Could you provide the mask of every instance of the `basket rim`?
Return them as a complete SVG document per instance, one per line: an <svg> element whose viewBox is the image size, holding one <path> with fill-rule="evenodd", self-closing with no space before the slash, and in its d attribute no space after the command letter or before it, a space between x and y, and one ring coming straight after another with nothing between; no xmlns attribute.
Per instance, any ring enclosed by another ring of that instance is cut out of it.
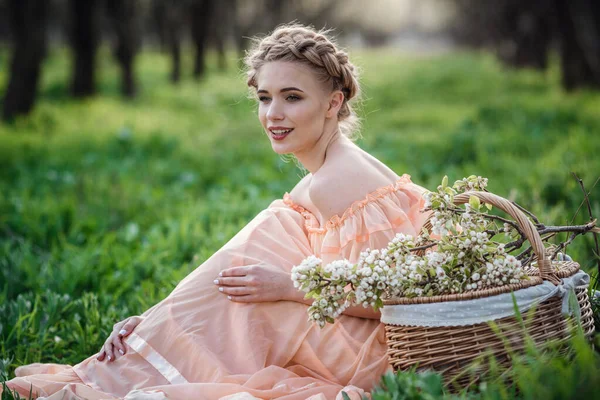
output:
<svg viewBox="0 0 600 400"><path fill-rule="evenodd" d="M575 261L566 261L552 260L551 267L554 274L560 279L569 277L573 275L581 270L580 264ZM527 275L539 276L539 269L534 267L526 270Z"/></svg>
<svg viewBox="0 0 600 400"><path fill-rule="evenodd" d="M539 276L540 272L538 268L533 267L526 271L529 277L528 279L516 284L511 284L489 289L471 291L463 293L459 293L426 297L415 297L411 298L405 297L399 297L383 299L384 305L398 305L427 304L440 302L469 300L497 295L530 287L543 283L543 279ZM560 279L569 277L580 271L580 264L575 261L563 261L553 260L551 266L555 268L559 269L552 272Z"/></svg>
<svg viewBox="0 0 600 400"><path fill-rule="evenodd" d="M414 297L410 298L406 297L393 297L383 299L384 306L397 305L425 304L457 301L470 300L488 297L511 292L542 284L544 280L539 276L532 275L527 279L518 283L480 290L476 290L463 293L458 293L441 295L426 297Z"/></svg>

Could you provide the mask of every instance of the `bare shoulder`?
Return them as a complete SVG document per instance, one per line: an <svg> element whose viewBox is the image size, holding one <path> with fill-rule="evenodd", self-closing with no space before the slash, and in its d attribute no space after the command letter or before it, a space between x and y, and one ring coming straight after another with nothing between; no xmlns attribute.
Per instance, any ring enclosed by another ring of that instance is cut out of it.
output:
<svg viewBox="0 0 600 400"><path fill-rule="evenodd" d="M311 181L312 176L313 175L309 174L301 178L301 179L294 187L290 192L290 194L292 198L296 198L302 194L308 191L309 185Z"/></svg>
<svg viewBox="0 0 600 400"><path fill-rule="evenodd" d="M314 213L317 211L310 198L309 193L309 188L312 181L312 175L308 174L301 179L294 187L289 193L292 200L297 204L310 211Z"/></svg>
<svg viewBox="0 0 600 400"><path fill-rule="evenodd" d="M353 147L336 149L334 153L328 156L328 160L311 179L308 191L310 199L325 221L336 215L341 215L356 201L365 199L368 194L393 183L400 177L374 157L354 145Z"/></svg>

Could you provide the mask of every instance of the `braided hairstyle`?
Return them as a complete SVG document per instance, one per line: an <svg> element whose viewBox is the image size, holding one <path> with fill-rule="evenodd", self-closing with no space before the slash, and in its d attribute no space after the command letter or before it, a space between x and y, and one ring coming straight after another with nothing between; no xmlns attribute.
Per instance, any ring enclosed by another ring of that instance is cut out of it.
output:
<svg viewBox="0 0 600 400"><path fill-rule="evenodd" d="M263 38L253 38L254 45L247 53L244 61L247 69L247 83L249 87L257 88L256 78L261 67L268 62L277 61L291 61L301 63L311 68L320 82L330 86L331 91L341 90L344 96L343 103L338 113L339 124L341 133L353 140L357 132L359 120L349 101L356 97L360 92L357 69L349 60L346 52L337 48L331 39L327 37L328 31L324 30L316 31L309 27L299 24L288 24L278 26L271 34Z"/></svg>

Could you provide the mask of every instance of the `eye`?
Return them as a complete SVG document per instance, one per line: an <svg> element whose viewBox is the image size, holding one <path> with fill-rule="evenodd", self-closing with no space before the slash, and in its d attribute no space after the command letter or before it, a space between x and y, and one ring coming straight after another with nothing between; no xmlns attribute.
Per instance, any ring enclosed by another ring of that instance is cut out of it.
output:
<svg viewBox="0 0 600 400"><path fill-rule="evenodd" d="M287 95L286 100L293 101L291 102L297 101L301 99L299 96L292 94L288 96Z"/></svg>
<svg viewBox="0 0 600 400"><path fill-rule="evenodd" d="M265 102L269 100L270 100L270 98L266 96L259 96L258 99L261 102Z"/></svg>

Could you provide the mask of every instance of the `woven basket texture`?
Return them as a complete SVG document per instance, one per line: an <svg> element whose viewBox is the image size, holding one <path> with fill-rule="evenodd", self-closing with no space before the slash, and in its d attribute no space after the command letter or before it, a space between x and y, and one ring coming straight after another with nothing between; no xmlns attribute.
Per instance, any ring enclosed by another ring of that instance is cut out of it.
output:
<svg viewBox="0 0 600 400"><path fill-rule="evenodd" d="M524 351L527 336L536 344L541 346L550 342L563 342L571 336L571 327L579 324L588 338L594 334L593 314L586 288L580 287L575 289L581 312L578 321L572 317L565 317L562 313L562 299L558 296L554 296L522 314L521 318L510 316L493 321L499 331L495 332L490 323L486 322L471 325L451 327L397 326L387 324L385 328L390 363L395 371L406 370L416 367L418 371L429 369L441 373L446 383L456 387L464 387L476 381L478 373L473 374L473 361L492 354L500 365L510 366L510 353ZM579 265L574 262L551 262L545 255L544 247L536 229L524 213L507 200L488 192L466 192L455 197L455 204L465 204L473 194L483 202L489 203L511 215L515 220L531 244L534 252L538 257L537 268L528 270L529 279L519 284L458 294L431 297L403 298L392 298L384 300L384 305L433 303L481 298L508 292L539 284L546 280L556 284L560 282L560 278L571 276L579 270ZM479 373L486 372L485 362L479 364ZM539 254L544 254L540 263Z"/></svg>

